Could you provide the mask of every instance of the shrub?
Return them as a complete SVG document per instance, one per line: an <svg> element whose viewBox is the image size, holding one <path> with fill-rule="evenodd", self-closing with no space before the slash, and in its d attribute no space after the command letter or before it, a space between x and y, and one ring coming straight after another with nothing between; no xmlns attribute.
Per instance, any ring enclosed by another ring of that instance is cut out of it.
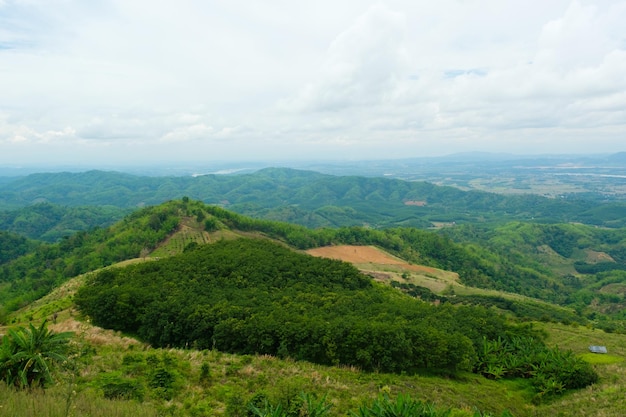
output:
<svg viewBox="0 0 626 417"><path fill-rule="evenodd" d="M143 401L145 394L145 388L141 382L135 379L122 376L122 375L116 372L103 374L96 383L98 387L102 390L104 397L108 399L118 399Z"/></svg>

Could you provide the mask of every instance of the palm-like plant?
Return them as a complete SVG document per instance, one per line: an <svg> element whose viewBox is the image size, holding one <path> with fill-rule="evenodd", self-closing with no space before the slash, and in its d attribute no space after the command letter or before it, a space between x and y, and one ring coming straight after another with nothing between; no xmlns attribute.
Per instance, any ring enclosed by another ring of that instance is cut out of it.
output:
<svg viewBox="0 0 626 417"><path fill-rule="evenodd" d="M352 413L352 417L446 417L451 415L452 411L449 409L439 409L430 403L425 403L419 400L414 399L409 396L399 395L395 400L391 400L388 396L384 395L375 400L370 407L364 406L360 407L358 413Z"/></svg>
<svg viewBox="0 0 626 417"><path fill-rule="evenodd" d="M252 403L248 405L248 409L251 414L255 417L286 417L287 415L280 404L275 406L270 403L266 398L262 407L258 407Z"/></svg>
<svg viewBox="0 0 626 417"><path fill-rule="evenodd" d="M325 396L318 400L312 395L307 393L301 393L300 397L302 401L302 408L299 415L307 417L323 417L329 414L329 410L331 409L332 405L326 402L326 396Z"/></svg>
<svg viewBox="0 0 626 417"><path fill-rule="evenodd" d="M8 335L4 336L0 350L0 376L6 383L20 388L43 387L52 382L52 371L55 365L62 364L68 360L66 354L69 340L72 335L72 332L56 333L49 331L44 320L38 328L29 323L29 328L21 327L9 330Z"/></svg>

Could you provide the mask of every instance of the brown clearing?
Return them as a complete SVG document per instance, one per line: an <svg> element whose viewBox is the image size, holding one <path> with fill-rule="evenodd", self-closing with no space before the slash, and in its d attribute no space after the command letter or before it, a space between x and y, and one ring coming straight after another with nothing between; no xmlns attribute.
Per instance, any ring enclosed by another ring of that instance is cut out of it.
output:
<svg viewBox="0 0 626 417"><path fill-rule="evenodd" d="M605 262L615 262L615 260L608 254L604 252L600 252L594 251L590 249L588 249L584 252L586 252L586 262L590 263Z"/></svg>
<svg viewBox="0 0 626 417"><path fill-rule="evenodd" d="M365 264L392 265L401 267L407 270L422 273L438 274L440 271L434 268L421 265L412 265L403 260L386 253L375 247L371 246L364 246L342 245L340 246L329 246L312 249L306 252L310 255L340 260L351 263L360 265Z"/></svg>

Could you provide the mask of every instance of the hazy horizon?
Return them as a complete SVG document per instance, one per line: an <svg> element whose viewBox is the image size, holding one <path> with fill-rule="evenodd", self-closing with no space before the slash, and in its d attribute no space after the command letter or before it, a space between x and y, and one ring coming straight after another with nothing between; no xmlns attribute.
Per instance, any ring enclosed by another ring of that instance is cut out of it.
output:
<svg viewBox="0 0 626 417"><path fill-rule="evenodd" d="M626 119L626 1L557 0L546 2L482 0L429 2L401 0L377 1L261 2L160 2L108 0L0 0L0 166L118 166L241 161L377 160L442 156L462 152L488 152L524 155L557 154L610 154L624 151Z"/></svg>
<svg viewBox="0 0 626 417"><path fill-rule="evenodd" d="M376 170L387 168L393 169L411 167L432 167L437 171L442 170L442 163L449 164L449 167L485 163L487 167L509 162L531 167L534 163L546 163L554 168L559 167L577 169L588 169L592 168L621 170L626 168L626 151L611 153L577 154L539 154L535 155L504 153L474 152L473 151L429 157L382 158L362 159L289 159L213 160L169 161L111 162L51 163L28 163L20 164L0 163L0 177L9 177L27 175L35 173L73 172L85 172L94 170L113 171L142 175L194 175L248 173L266 168L289 168L318 171L329 171L353 168L362 172L368 164L375 164Z"/></svg>

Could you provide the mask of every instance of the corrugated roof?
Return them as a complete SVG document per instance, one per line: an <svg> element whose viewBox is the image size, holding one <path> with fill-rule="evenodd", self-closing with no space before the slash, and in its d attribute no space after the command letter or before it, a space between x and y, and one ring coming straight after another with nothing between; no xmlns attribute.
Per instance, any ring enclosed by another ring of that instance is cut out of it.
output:
<svg viewBox="0 0 626 417"><path fill-rule="evenodd" d="M593 346L589 346L589 350L594 353L607 353L607 348L604 346L595 346L591 345Z"/></svg>

